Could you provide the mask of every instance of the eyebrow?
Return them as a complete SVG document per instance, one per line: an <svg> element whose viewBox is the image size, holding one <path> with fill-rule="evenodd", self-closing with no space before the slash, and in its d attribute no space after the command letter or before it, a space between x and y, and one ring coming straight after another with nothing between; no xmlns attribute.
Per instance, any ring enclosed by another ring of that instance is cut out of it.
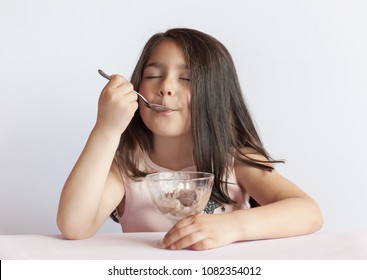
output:
<svg viewBox="0 0 367 280"><path fill-rule="evenodd" d="M163 65L161 63L154 62L147 64L145 67L145 69L149 67L150 67L161 68L159 69L163 68ZM188 65L184 64L180 64L175 67L178 69L182 69L187 70L189 69Z"/></svg>

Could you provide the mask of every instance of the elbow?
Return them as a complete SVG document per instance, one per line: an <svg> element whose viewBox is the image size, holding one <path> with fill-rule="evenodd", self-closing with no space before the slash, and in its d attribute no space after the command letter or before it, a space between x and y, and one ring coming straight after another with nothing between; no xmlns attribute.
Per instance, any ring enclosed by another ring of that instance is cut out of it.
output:
<svg viewBox="0 0 367 280"><path fill-rule="evenodd" d="M323 227L324 221L323 217L320 211L319 218L318 217L317 221L315 221L315 229L317 230L319 230Z"/></svg>
<svg viewBox="0 0 367 280"><path fill-rule="evenodd" d="M309 227L310 234L311 233L315 232L321 229L324 223L324 221L322 213L320 209L316 203L315 203L313 207L314 208L312 212L310 213L312 213L309 225L310 229Z"/></svg>
<svg viewBox="0 0 367 280"><path fill-rule="evenodd" d="M58 216L57 221L57 225L61 233L66 239L71 240L79 240L86 239L94 235L96 233L90 230L89 231L84 229L79 224L71 222L67 222L63 219Z"/></svg>
<svg viewBox="0 0 367 280"><path fill-rule="evenodd" d="M88 235L77 231L69 230L61 230L60 228L60 231L62 235L65 239L72 240L79 240L86 239L92 236L93 235Z"/></svg>
<svg viewBox="0 0 367 280"><path fill-rule="evenodd" d="M295 214L293 222L298 221L298 226L300 227L295 226L295 235L304 235L311 234L318 231L322 228L324 222L322 213L317 203L313 200L309 198L303 199L303 198L299 200L298 199L295 210L298 209L298 211L294 211Z"/></svg>

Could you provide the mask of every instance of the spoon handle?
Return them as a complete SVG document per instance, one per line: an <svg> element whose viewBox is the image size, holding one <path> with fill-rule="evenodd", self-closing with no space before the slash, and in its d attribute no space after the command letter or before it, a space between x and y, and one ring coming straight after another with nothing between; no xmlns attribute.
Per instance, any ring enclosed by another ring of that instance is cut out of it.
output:
<svg viewBox="0 0 367 280"><path fill-rule="evenodd" d="M98 73L105 78L109 80L111 80L111 76L104 72L103 70L99 69L98 68Z"/></svg>
<svg viewBox="0 0 367 280"><path fill-rule="evenodd" d="M111 76L104 72L103 70L99 69L98 72L100 75L109 80L111 80ZM149 104L147 100L146 100L144 96L143 96L138 92L134 90L135 93L140 97L141 97L144 102L144 103Z"/></svg>

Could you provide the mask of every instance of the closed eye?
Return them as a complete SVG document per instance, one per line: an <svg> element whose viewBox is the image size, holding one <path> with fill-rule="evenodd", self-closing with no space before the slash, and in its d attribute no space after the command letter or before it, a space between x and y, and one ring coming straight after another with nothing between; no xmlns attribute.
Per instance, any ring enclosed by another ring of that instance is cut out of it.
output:
<svg viewBox="0 0 367 280"><path fill-rule="evenodd" d="M147 76L144 78L149 79L161 78L163 76L160 76L156 75L158 76L150 75L152 76Z"/></svg>
<svg viewBox="0 0 367 280"><path fill-rule="evenodd" d="M182 77L179 79L190 82L192 80L189 78L184 78Z"/></svg>

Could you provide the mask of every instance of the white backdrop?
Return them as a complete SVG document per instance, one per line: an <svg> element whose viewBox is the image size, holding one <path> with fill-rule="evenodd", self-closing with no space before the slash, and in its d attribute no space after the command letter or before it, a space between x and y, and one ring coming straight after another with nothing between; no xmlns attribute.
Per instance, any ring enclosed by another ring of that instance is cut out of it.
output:
<svg viewBox="0 0 367 280"><path fill-rule="evenodd" d="M367 219L363 218L367 212L366 146L367 140L366 122L367 118L367 5L364 0L313 0L245 1L189 0L183 1L161 0L71 0L57 1L35 0L0 0L0 173L0 234L59 233L55 222L60 191L66 178L80 153L95 121L99 94L106 81L96 73L99 68L129 77L145 42L152 34L174 27L190 27L209 33L223 42L231 52L237 67L244 93L266 147L273 157L286 159L286 164L278 166L278 170L310 194L319 203L325 218L324 231L367 230ZM100 232L120 232L120 227L108 220Z"/></svg>

